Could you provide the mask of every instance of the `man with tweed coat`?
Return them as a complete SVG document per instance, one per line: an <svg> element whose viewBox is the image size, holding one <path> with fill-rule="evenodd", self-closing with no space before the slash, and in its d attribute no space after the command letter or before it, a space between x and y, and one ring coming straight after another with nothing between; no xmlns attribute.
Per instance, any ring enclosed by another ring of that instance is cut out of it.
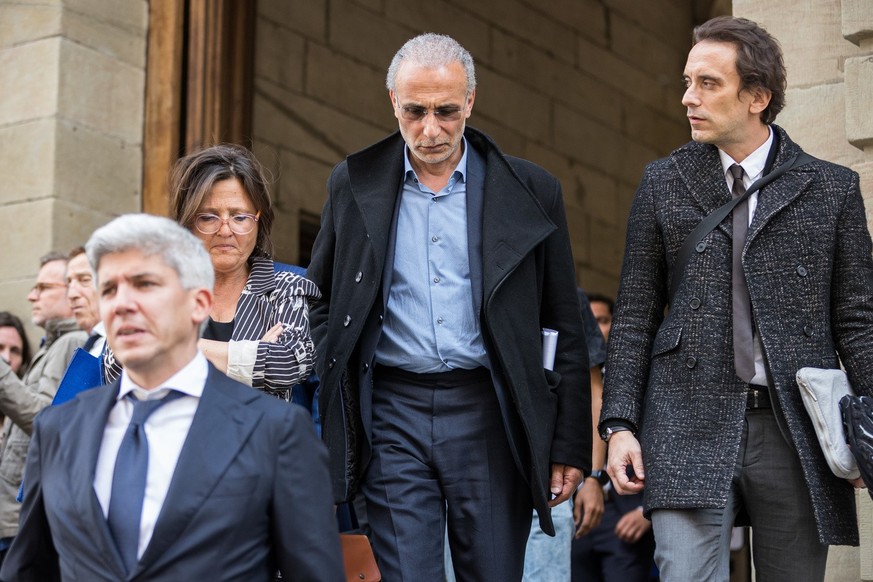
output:
<svg viewBox="0 0 873 582"><path fill-rule="evenodd" d="M852 483L836 478L828 469L794 379L800 367L838 368L842 362L857 393L873 395L873 260L857 173L820 160L792 169L749 198L746 241L736 248L751 307L750 342L734 341L734 333L743 331L741 309L734 326L734 301L744 294L732 279L732 246L734 217L728 217L694 247L684 272L675 273L677 252L688 235L705 216L800 151L784 130L771 124L784 104L785 71L777 41L751 21L723 16L697 27L684 74L687 89L683 97L694 140L646 169L631 212L621 285L610 342L600 429L609 446L608 471L619 493L644 492L645 510L651 517L657 542L656 558L663 580L727 580L730 529L738 516L753 527L753 556L758 580L822 580L829 544L858 544ZM750 347L749 367L744 367L735 347ZM668 291L671 276L682 278L673 298Z"/></svg>

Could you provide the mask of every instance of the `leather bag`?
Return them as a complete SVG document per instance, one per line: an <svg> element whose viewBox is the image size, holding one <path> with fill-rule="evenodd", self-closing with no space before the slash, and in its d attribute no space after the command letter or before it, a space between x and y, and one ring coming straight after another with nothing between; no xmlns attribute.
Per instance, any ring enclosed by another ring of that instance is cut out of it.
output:
<svg viewBox="0 0 873 582"><path fill-rule="evenodd" d="M839 369L825 369L806 367L797 371L796 378L804 404L812 422L822 450L829 466L835 475L845 479L857 479L860 475L858 464L846 441L846 436L840 402L844 396L853 394L845 372Z"/></svg>
<svg viewBox="0 0 873 582"><path fill-rule="evenodd" d="M846 437L852 453L856 460L860 475L873 499L873 398L865 396L846 395L840 401L840 408L842 412Z"/></svg>
<svg viewBox="0 0 873 582"><path fill-rule="evenodd" d="M347 582L380 582L382 578L373 553L369 540L366 535L360 534L340 533L340 539L346 577Z"/></svg>

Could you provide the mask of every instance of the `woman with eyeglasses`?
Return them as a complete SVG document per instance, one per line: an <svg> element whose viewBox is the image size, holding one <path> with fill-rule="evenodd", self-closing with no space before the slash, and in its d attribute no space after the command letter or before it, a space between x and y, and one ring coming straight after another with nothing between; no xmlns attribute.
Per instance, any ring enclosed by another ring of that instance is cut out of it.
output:
<svg viewBox="0 0 873 582"><path fill-rule="evenodd" d="M289 271L274 269L270 235L274 214L263 169L250 150L239 146L226 144L211 147L184 157L177 162L171 175L171 211L174 218L202 240L211 257L215 272L214 305L199 345L209 361L232 378L287 400L292 386L308 377L314 365L314 345L310 337L308 303L321 297L315 283Z"/></svg>

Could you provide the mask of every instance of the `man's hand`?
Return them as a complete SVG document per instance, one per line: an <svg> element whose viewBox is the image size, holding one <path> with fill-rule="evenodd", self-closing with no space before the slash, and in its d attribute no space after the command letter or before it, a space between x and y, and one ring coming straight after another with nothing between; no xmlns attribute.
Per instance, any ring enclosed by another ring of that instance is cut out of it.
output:
<svg viewBox="0 0 873 582"><path fill-rule="evenodd" d="M611 479L616 492L623 495L639 493L643 490L645 477L640 444L631 431L621 431L613 433L608 444L607 463L607 471ZM628 467L632 467L634 476L629 478L627 472Z"/></svg>
<svg viewBox="0 0 873 582"><path fill-rule="evenodd" d="M643 516L642 508L637 508L623 515L618 522L615 529L616 536L622 541L626 543L635 543L644 535L648 532L651 527L651 522Z"/></svg>
<svg viewBox="0 0 873 582"><path fill-rule="evenodd" d="M582 473L580 469L562 464L553 463L551 466L550 491L555 496L549 503L549 507L554 507L567 500L576 489L582 478Z"/></svg>
<svg viewBox="0 0 873 582"><path fill-rule="evenodd" d="M574 501L574 522L576 526L575 537L578 538L586 534L600 524L604 511L604 500L603 489L597 479L591 478L586 478L583 482L582 486L576 493Z"/></svg>

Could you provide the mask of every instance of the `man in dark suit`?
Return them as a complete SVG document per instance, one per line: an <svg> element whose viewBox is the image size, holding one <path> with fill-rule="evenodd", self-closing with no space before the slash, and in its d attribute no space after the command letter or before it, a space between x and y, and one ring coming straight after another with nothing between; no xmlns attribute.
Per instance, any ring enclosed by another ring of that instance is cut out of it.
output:
<svg viewBox="0 0 873 582"><path fill-rule="evenodd" d="M73 402L47 409L36 421L27 461L21 528L0 573L5 581L232 580L272 580L278 568L290 580L343 580L342 563L328 485L327 454L301 408L281 403L232 380L211 367L197 348L198 333L212 306L213 269L208 255L197 237L168 219L144 215L126 215L97 230L86 245L89 261L97 275L101 312L110 345L125 370L116 383L81 393Z"/></svg>
<svg viewBox="0 0 873 582"><path fill-rule="evenodd" d="M576 282L560 187L556 179L532 163L504 155L485 134L464 126L476 97L472 56L450 37L428 34L411 39L393 58L386 84L400 131L339 163L332 174L309 274L324 294L310 315L319 356L323 434L331 454L331 474L338 501L352 497L360 481L377 557L386 580L442 580L445 523L456 571L466 580L520 580L532 508L537 508L544 531L555 535L548 508L567 499L589 467L591 438L586 353L576 293ZM543 370L542 327L559 331L554 371Z"/></svg>
<svg viewBox="0 0 873 582"><path fill-rule="evenodd" d="M753 527L753 558L759 580L823 580L828 544L858 544L853 484L830 473L794 379L801 367L836 368L843 363L857 393L873 395L873 259L858 175L848 169L819 160L794 168L751 196L692 248L684 272L675 272L677 251L694 227L713 210L742 195L755 179L786 163L802 150L773 121L784 105L785 72L779 44L753 21L723 16L696 27L684 74L687 89L683 97L694 140L647 168L631 211L622 279L611 336L600 427L609 444L608 471L619 493L644 492L644 505L653 522L658 566L663 580L727 580L731 528L738 514ZM680 277L675 297L669 297L669 278Z"/></svg>

